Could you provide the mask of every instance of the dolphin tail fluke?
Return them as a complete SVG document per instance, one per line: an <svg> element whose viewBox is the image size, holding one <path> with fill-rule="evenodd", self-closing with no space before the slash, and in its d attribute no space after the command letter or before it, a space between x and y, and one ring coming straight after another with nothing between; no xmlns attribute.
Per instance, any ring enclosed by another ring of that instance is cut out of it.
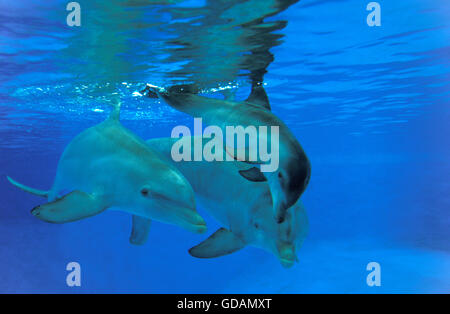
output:
<svg viewBox="0 0 450 314"><path fill-rule="evenodd" d="M141 245L145 244L148 238L149 233L151 224L151 220L146 218L135 215L133 215L132 218L132 231L129 240L131 244L137 245Z"/></svg>
<svg viewBox="0 0 450 314"><path fill-rule="evenodd" d="M141 89L140 94L145 95L150 98L155 98L155 99L159 98L159 93L161 90L161 88L157 86L150 84L146 84L146 86L142 91Z"/></svg>
<svg viewBox="0 0 450 314"><path fill-rule="evenodd" d="M241 239L235 235L230 231L224 228L220 228L213 234L207 239L189 250L190 255L199 258L214 258L233 253L245 247L245 243Z"/></svg>
<svg viewBox="0 0 450 314"><path fill-rule="evenodd" d="M48 197L49 191L45 191L32 188L24 185L12 179L11 177L7 176L7 179L11 184L24 191L34 195L46 198Z"/></svg>
<svg viewBox="0 0 450 314"><path fill-rule="evenodd" d="M35 207L31 212L33 215L42 220L51 223L65 223L79 220L93 216L102 212L107 208L101 198L91 194L76 190L54 201Z"/></svg>

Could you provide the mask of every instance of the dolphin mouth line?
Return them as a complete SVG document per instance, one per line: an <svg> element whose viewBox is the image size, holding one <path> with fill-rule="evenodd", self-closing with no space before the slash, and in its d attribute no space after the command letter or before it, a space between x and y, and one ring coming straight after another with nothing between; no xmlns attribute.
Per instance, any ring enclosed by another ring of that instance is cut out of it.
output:
<svg viewBox="0 0 450 314"><path fill-rule="evenodd" d="M204 222L188 222L188 224L192 225L190 226L199 227L206 227L206 223Z"/></svg>
<svg viewBox="0 0 450 314"><path fill-rule="evenodd" d="M291 259L281 258L280 259L281 262L290 263L294 263L295 261L295 259Z"/></svg>
<svg viewBox="0 0 450 314"><path fill-rule="evenodd" d="M40 207L41 206L37 206L35 207L30 211L32 215L37 216L39 216L40 212L39 214L38 210Z"/></svg>
<svg viewBox="0 0 450 314"><path fill-rule="evenodd" d="M205 222L201 223L190 223L188 227L190 230L196 233L201 234L206 232L208 228Z"/></svg>

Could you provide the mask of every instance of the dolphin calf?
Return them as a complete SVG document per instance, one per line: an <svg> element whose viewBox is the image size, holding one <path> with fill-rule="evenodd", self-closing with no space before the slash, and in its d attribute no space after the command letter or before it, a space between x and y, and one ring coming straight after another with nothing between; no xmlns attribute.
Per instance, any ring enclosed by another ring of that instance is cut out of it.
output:
<svg viewBox="0 0 450 314"><path fill-rule="evenodd" d="M203 242L189 250L192 256L200 258L210 258L217 257L232 253L248 245L258 247L268 251L277 256L283 266L288 267L292 266L297 259L296 253L301 246L308 232L308 222L305 210L300 200L286 211L286 219L281 223L277 223L273 218L271 193L267 182L251 182L239 175L238 171L243 166L240 162L200 161L187 161L175 162L171 157L171 149L177 139L167 138L147 140L150 147L175 165L190 182L196 194L197 199L211 215L226 227L218 230Z"/></svg>
<svg viewBox="0 0 450 314"><path fill-rule="evenodd" d="M133 230L130 239L130 243L139 244L146 240L151 220L177 225L190 231L200 233L206 231L206 224L196 211L194 193L191 186L183 175L174 167L160 158L144 141L122 126L119 120L120 106L118 103L107 120L78 134L67 147L60 158L54 183L49 191L42 191L25 186L8 177L10 183L29 193L47 198L48 203L32 208L32 214L41 220L52 223L66 223L89 217L100 213L109 208L125 211L132 214Z"/></svg>
<svg viewBox="0 0 450 314"><path fill-rule="evenodd" d="M219 126L223 131L228 126L241 126L245 128L249 126L262 127L279 126L279 166L276 171L263 173L255 166L239 171L242 176L251 181L268 181L272 196L275 218L280 224L284 220L287 209L294 205L305 190L310 180L311 165L302 147L287 126L277 117L272 113L266 92L261 84L254 83L252 87L252 93L245 102L239 102L209 98L197 95L198 90L192 85L179 85L171 87L167 90L148 84L142 93L148 92L147 96L161 98L174 108L195 117L200 117L209 125ZM251 153L246 146L246 156L250 156Z"/></svg>

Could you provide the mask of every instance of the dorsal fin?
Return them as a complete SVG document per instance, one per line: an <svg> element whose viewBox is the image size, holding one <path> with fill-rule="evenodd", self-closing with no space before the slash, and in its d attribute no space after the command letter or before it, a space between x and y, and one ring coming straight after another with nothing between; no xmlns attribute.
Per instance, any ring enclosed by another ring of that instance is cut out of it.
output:
<svg viewBox="0 0 450 314"><path fill-rule="evenodd" d="M262 84L263 83L253 83L252 86L251 94L250 95L246 101L252 104L254 104L262 107L270 111L271 109L268 97Z"/></svg>
<svg viewBox="0 0 450 314"><path fill-rule="evenodd" d="M114 98L110 104L113 109L112 110L110 114L109 119L112 120L119 121L120 119L120 110L121 104L120 100L115 100Z"/></svg>

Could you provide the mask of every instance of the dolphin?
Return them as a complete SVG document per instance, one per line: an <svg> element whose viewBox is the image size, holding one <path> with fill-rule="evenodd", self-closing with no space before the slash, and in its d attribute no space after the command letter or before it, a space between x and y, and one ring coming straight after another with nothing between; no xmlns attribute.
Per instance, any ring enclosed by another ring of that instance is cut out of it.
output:
<svg viewBox="0 0 450 314"><path fill-rule="evenodd" d="M57 172L53 185L49 191L38 190L26 186L8 177L9 182L20 189L35 195L47 198L48 203L34 207L31 213L41 220L52 223L67 223L96 215L110 208L127 212L132 214L133 230L129 241L134 244L140 244L146 239L151 220L176 225L193 232L200 233L206 231L206 224L195 208L195 197L191 186L184 176L174 167L160 158L144 141L122 126L119 120L120 104L117 104L107 120L84 131L75 137L65 149L58 163Z"/></svg>
<svg viewBox="0 0 450 314"><path fill-rule="evenodd" d="M192 256L200 258L214 258L235 252L248 245L261 248L274 254L284 267L291 267L297 259L296 253L300 248L308 232L308 222L305 210L300 199L286 211L286 218L282 223L278 223L273 219L272 210L272 199L268 182L251 182L239 175L238 171L243 166L241 162L199 161L187 161L175 162L171 157L171 149L177 139L166 138L147 140L150 147L161 154L161 158L165 158L175 166L190 182L196 194L197 200L209 213L225 227L219 229L206 240L189 250Z"/></svg>
<svg viewBox="0 0 450 314"><path fill-rule="evenodd" d="M284 220L287 209L294 205L308 186L311 173L311 165L302 147L287 126L276 116L272 113L266 92L260 83L254 83L249 98L243 102L208 98L195 94L199 92L194 85L179 85L173 86L167 90L147 83L145 90L140 93L153 97L158 97L162 99L174 108L195 117L200 117L209 125L219 126L223 131L228 126L253 126L257 127L264 126L268 127L279 126L279 166L276 171L263 173L255 166L246 169L240 170L240 174L248 180L253 181L268 181L273 201L275 218L280 224ZM249 148L245 147L246 156L250 156Z"/></svg>

